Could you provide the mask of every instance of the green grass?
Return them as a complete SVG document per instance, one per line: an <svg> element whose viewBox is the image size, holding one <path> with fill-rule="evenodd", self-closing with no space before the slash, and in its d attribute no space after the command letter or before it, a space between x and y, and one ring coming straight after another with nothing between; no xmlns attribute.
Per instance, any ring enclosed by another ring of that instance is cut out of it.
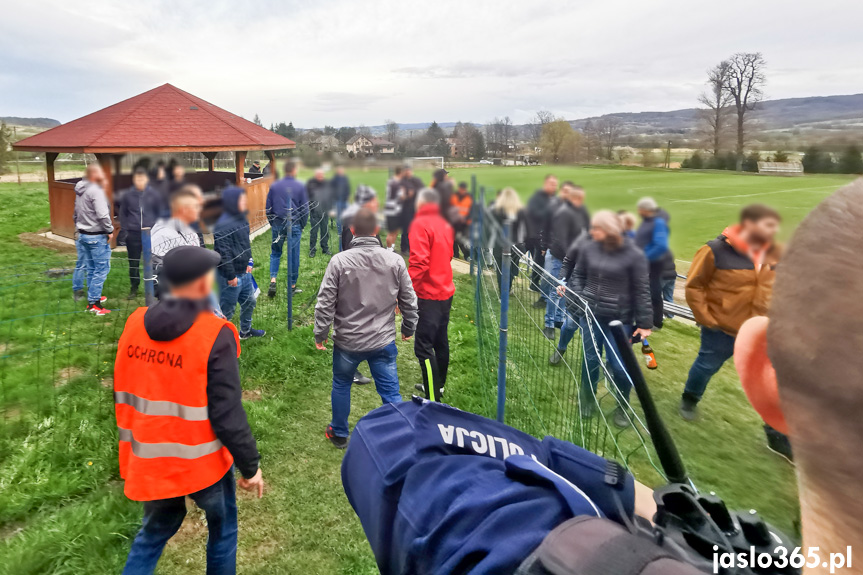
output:
<svg viewBox="0 0 863 575"><path fill-rule="evenodd" d="M73 256L23 244L17 236L49 225L46 184L0 184L5 207L0 213L0 499L0 573L118 573L140 520L140 506L125 499L117 476L116 441L110 383L114 344L127 314L139 303L121 300L128 288L123 255L115 257L106 291L116 312L105 319L85 315L71 302L69 277L52 279L44 273L47 268L71 266ZM323 440L323 428L329 420L330 354L313 349L310 303L326 259L304 260L300 285L307 291L299 297L295 331L286 331L283 301L260 300L255 323L269 331L265 340L244 344L241 365L247 410L263 456L262 465L269 488L263 501L241 495L239 564L243 573L375 573L374 560L339 482L340 453ZM721 494L734 508L755 508L789 532L797 512L793 470L766 450L757 416L747 405L731 364L712 380L699 422L689 424L676 417L676 401L699 342L696 329L673 322L651 339L661 366L647 377L697 485ZM685 173L633 169L491 167L453 171L455 179L468 179L472 172L489 190L512 184L525 198L539 185L546 170L586 187L589 208L632 209L639 196L651 194L672 213L672 241L677 257L686 261L702 242L718 234L746 201L765 201L781 209L788 231L821 199L848 179L839 177L771 178L714 173ZM459 277L450 330L453 353L447 399L458 407L488 412L490 390L481 388L472 284L468 277ZM201 513L194 511L166 550L159 573L202 573L205 535ZM420 377L410 344L399 342L402 394L409 396ZM381 401L372 387L355 387L351 424ZM352 184L368 183L383 194L386 171L351 172ZM254 242L257 282L266 282L267 235Z"/></svg>

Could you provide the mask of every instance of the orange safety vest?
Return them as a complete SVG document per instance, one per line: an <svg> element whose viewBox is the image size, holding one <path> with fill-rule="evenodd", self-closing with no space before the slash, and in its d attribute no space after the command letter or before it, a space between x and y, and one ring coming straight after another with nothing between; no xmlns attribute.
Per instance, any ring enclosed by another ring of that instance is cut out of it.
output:
<svg viewBox="0 0 863 575"><path fill-rule="evenodd" d="M451 205L457 207L459 214L463 218L465 223L470 223L470 216L472 204L472 197L467 193L463 198L459 198L459 194L453 194L451 198Z"/></svg>
<svg viewBox="0 0 863 575"><path fill-rule="evenodd" d="M223 477L233 463L233 457L217 438L208 418L207 369L209 356L218 334L224 326L229 326L235 335L239 355L239 336L233 324L208 312L202 312L188 331L175 340L163 342L150 339L144 325L145 308L141 307L131 315L120 338L114 372L114 397L119 436L119 453L120 473L125 482L125 493L131 500L146 501L171 498L191 494L214 484Z"/></svg>

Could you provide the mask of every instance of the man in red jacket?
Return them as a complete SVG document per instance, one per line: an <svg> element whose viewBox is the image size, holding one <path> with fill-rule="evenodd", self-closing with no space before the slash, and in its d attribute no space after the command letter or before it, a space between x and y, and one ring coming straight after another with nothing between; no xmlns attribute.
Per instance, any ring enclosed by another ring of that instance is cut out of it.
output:
<svg viewBox="0 0 863 575"><path fill-rule="evenodd" d="M449 362L448 325L454 290L452 266L454 230L440 213L440 197L434 189L427 188L420 191L416 204L417 211L409 232L410 253L408 270L418 299L419 318L415 335L415 352L420 364L424 384L415 386L425 393L427 398L433 401L440 401L445 385Z"/></svg>

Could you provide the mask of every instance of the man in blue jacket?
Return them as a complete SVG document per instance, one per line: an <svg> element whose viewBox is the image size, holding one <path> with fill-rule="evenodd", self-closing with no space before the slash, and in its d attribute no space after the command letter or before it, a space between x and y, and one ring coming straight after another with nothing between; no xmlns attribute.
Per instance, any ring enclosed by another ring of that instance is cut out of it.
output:
<svg viewBox="0 0 863 575"><path fill-rule="evenodd" d="M659 207L655 200L649 196L638 200L637 206L642 222L636 232L635 239L636 245L643 250L648 260L651 300L653 311L653 322L655 327L661 328L663 324L663 278L670 263L673 268L673 256L669 248L669 229L666 219L662 217Z"/></svg>
<svg viewBox="0 0 863 575"><path fill-rule="evenodd" d="M256 287L251 273L253 266L250 237L250 227L246 216L247 208L247 196L242 188L232 186L225 189L222 193L223 212L214 227L214 249L221 257L217 277L220 295L220 307L226 319L230 321L233 316L238 302L241 308L239 339L265 336L265 330L252 329L252 317L256 304Z"/></svg>
<svg viewBox="0 0 863 575"><path fill-rule="evenodd" d="M303 291L296 288L299 271L302 231L308 221L309 201L305 185L297 179L297 165L292 161L287 161L284 166L285 177L274 182L270 187L266 200L266 215L271 227L272 241L270 263L270 282L268 292L268 297L274 297L276 293L276 281L285 240L290 236L289 247L290 287L296 293ZM290 230L288 225L290 219Z"/></svg>

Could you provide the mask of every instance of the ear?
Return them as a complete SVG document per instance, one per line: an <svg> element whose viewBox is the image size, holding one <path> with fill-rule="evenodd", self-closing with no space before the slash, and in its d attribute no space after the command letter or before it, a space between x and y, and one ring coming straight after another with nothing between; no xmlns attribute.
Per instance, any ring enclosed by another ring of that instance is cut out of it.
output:
<svg viewBox="0 0 863 575"><path fill-rule="evenodd" d="M752 406L765 422L776 430L787 434L787 424L781 409L776 373L767 354L767 330L769 318L760 316L747 320L740 329L735 342L734 353L734 362L744 390Z"/></svg>

